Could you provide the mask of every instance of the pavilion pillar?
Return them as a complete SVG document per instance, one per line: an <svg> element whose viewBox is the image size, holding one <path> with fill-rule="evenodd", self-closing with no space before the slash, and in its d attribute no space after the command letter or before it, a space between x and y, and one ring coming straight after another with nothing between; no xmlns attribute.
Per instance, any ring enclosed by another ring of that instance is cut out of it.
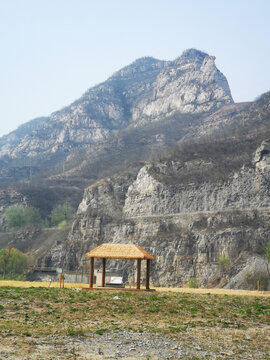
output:
<svg viewBox="0 0 270 360"><path fill-rule="evenodd" d="M89 288L93 288L93 284L94 268L94 258L92 257L91 256L90 261L89 277Z"/></svg>
<svg viewBox="0 0 270 360"><path fill-rule="evenodd" d="M140 285L141 269L141 259L137 259L137 289L140 289Z"/></svg>
<svg viewBox="0 0 270 360"><path fill-rule="evenodd" d="M102 278L101 287L105 287L105 277L106 269L105 271L106 265L106 258L102 258Z"/></svg>
<svg viewBox="0 0 270 360"><path fill-rule="evenodd" d="M146 268L146 290L149 290L150 274L150 261L151 260L147 259Z"/></svg>

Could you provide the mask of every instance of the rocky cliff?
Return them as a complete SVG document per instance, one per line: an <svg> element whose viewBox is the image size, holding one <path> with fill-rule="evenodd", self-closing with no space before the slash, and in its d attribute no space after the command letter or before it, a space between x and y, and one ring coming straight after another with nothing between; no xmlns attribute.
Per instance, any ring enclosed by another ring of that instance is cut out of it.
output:
<svg viewBox="0 0 270 360"><path fill-rule="evenodd" d="M67 240L52 248L40 262L63 267L72 270L82 266L84 253L104 242L136 243L150 251L156 258L152 270L152 283L156 285L181 285L187 283L190 277L197 277L201 286L215 286L240 287L245 286L245 274L260 270L265 271L263 248L269 238L270 194L269 182L270 178L270 140L269 124L270 116L270 93L266 93L255 103L243 104L226 107L203 119L195 133L197 137L192 140L188 136L174 149L153 161L141 165L132 172L119 173L101 180L86 189L75 220ZM110 266L120 266L129 281L134 281L134 267L128 263L111 261ZM231 265L226 275L221 274L218 263L221 256L227 258Z"/></svg>
<svg viewBox="0 0 270 360"><path fill-rule="evenodd" d="M49 252L43 261L70 269L82 266L83 256L86 252L104 242L136 243L150 251L156 258L152 271L152 283L156 285L181 285L187 283L190 277L196 277L201 285L217 285L222 280L222 285L229 287L244 287L244 277L247 272L265 268L263 257L263 247L270 235L269 225L270 217L270 141L264 141L254 154L250 166L243 166L237 171L227 175L225 179L210 179L203 183L183 183L168 185L168 178L173 171L181 179L181 172L186 171L181 162L149 164L142 167L136 176L127 177L126 175L105 179L86 189L67 242L60 244ZM217 264L221 255L230 259L232 265L227 279L222 278ZM134 281L134 266L124 262L111 261L110 266L119 266L124 271L130 282ZM195 166L203 166L207 169L208 163Z"/></svg>

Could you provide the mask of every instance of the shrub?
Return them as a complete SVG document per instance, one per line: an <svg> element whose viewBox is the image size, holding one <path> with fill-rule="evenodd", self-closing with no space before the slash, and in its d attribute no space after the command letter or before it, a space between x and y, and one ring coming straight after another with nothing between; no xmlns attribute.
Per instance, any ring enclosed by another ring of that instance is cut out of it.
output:
<svg viewBox="0 0 270 360"><path fill-rule="evenodd" d="M61 221L57 226L57 230L62 231L66 229L67 227L67 221L65 220Z"/></svg>
<svg viewBox="0 0 270 360"><path fill-rule="evenodd" d="M188 286L190 288L198 288L198 283L197 279L192 277L192 278L189 279Z"/></svg>
<svg viewBox="0 0 270 360"><path fill-rule="evenodd" d="M232 266L231 261L226 255L221 255L219 258L218 262L218 266L220 274L223 275L228 275L229 272Z"/></svg>
<svg viewBox="0 0 270 360"><path fill-rule="evenodd" d="M265 271L258 270L258 271L251 272L247 272L245 275L245 280L247 285L249 289L256 290L257 288L257 282L259 279L260 283L260 289L264 291L267 291L269 282L268 273Z"/></svg>

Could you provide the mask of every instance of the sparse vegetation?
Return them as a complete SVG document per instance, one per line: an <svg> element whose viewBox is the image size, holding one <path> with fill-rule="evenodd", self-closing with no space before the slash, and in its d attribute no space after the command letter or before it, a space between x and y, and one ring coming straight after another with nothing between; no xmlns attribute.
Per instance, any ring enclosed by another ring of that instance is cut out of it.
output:
<svg viewBox="0 0 270 360"><path fill-rule="evenodd" d="M218 260L218 265L219 271L222 276L227 276L229 273L232 266L232 265L231 261L227 255L221 255Z"/></svg>
<svg viewBox="0 0 270 360"><path fill-rule="evenodd" d="M245 280L248 288L253 290L257 289L257 283L259 280L260 288L260 289L264 291L268 290L269 282L269 277L267 272L258 270L258 271L251 272L247 272L245 275Z"/></svg>
<svg viewBox="0 0 270 360"><path fill-rule="evenodd" d="M193 277L189 279L188 286L190 288L198 288L198 282L196 278Z"/></svg>

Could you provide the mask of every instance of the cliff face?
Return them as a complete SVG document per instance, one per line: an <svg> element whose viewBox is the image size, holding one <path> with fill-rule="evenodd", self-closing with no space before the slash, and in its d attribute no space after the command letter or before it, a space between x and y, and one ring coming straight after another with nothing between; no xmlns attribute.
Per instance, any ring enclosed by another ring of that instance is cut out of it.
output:
<svg viewBox="0 0 270 360"><path fill-rule="evenodd" d="M86 189L78 211L77 218L68 237L68 241L51 250L47 255L52 264L71 269L75 269L82 264L83 256L86 252L104 242L126 243L131 242L144 247L156 257L152 271L152 282L156 285L180 285L186 283L190 277L196 277L202 285L216 285L220 280L218 261L222 254L229 258L232 264L228 278L224 284L229 287L243 286L245 273L255 268L264 269L263 254L263 247L270 235L270 231L267 225L270 219L270 141L264 141L255 153L251 165L244 167L229 175L224 179L201 184L188 183L177 186L161 181L160 172L167 175L172 172L168 163L150 164L141 168L136 177L117 176L112 179L106 179ZM133 281L134 266L124 262L111 261L111 266L118 266L124 270L130 281ZM174 163L174 172L179 173L185 170L179 164Z"/></svg>
<svg viewBox="0 0 270 360"><path fill-rule="evenodd" d="M228 84L226 78L215 66L215 57L193 49L185 51L182 56L174 61L168 62L158 75L156 80L153 85L152 93L149 97L145 97L132 111L133 119L137 120L158 118L162 117L168 117L177 112L184 113L204 113L216 110L225 105L233 102Z"/></svg>

